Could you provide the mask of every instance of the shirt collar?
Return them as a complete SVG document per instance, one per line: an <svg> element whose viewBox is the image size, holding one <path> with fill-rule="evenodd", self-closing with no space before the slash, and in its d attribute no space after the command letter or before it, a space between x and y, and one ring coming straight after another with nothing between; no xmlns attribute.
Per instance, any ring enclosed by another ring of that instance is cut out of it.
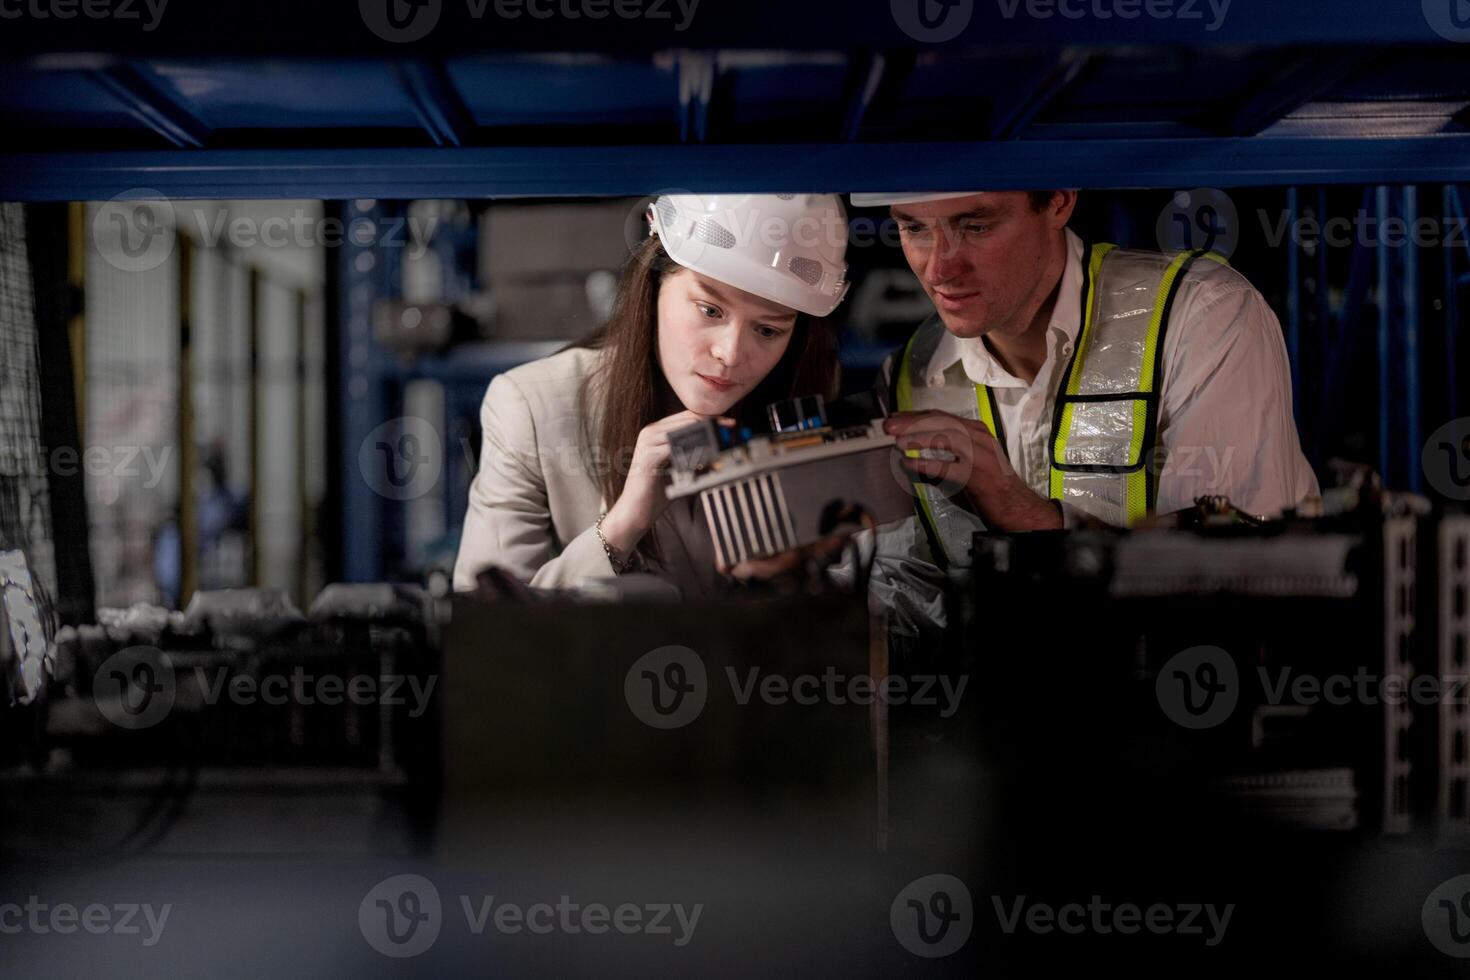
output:
<svg viewBox="0 0 1470 980"><path fill-rule="evenodd" d="M964 374L972 383L996 387L1028 387L1028 383L1005 370L990 352L980 338L959 338L946 330L923 374L923 383L932 388L945 384L945 377L956 364L962 364ZM1048 360L1053 356L1057 346L1073 344L1081 328L1081 292L1083 284L1083 241L1068 227L1064 232L1067 244L1067 256L1057 298L1048 328Z"/></svg>

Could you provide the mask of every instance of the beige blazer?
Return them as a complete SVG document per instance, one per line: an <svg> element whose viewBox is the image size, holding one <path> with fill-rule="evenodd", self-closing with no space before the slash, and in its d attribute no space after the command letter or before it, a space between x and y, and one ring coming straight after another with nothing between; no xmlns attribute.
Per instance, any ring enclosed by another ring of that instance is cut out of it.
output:
<svg viewBox="0 0 1470 980"><path fill-rule="evenodd" d="M585 435L580 398L584 381L597 368L602 352L574 347L503 373L491 380L481 406L482 448L479 469L469 491L468 510L453 575L455 590L471 589L477 571L493 563L535 587L572 588L616 575L595 532L595 523L608 506L601 493ZM720 588L711 541L702 515L694 510L693 497L673 501L654 529L664 562L651 570L673 583L684 595L703 595Z"/></svg>

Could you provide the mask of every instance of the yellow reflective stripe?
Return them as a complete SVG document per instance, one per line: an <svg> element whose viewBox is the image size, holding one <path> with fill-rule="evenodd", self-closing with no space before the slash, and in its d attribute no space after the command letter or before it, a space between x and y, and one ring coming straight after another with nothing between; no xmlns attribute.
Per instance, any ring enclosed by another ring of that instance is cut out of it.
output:
<svg viewBox="0 0 1470 980"><path fill-rule="evenodd" d="M1142 360L1138 390L1147 393L1154 392L1157 345L1167 300L1183 267L1193 259L1193 252L1182 252L1169 264L1160 283L1148 326ZM1146 465L1125 477L1125 526L1132 527L1147 516L1147 492L1149 473ZM1126 463L1131 466L1145 461L1141 459L1144 437L1148 422L1147 402L1139 400L1133 403L1132 431Z"/></svg>
<svg viewBox="0 0 1470 980"><path fill-rule="evenodd" d="M1126 489L1125 526L1131 527L1147 515L1147 483L1148 475L1147 466L1127 475L1125 481ZM1134 400L1133 405L1133 431L1130 447L1130 459L1136 459L1141 453L1143 437L1147 422L1148 403L1142 400Z"/></svg>
<svg viewBox="0 0 1470 980"><path fill-rule="evenodd" d="M1159 286L1147 333L1140 375L1139 392L1153 393L1156 381L1155 368L1158 339L1163 325L1163 317L1168 297L1183 267L1196 257L1194 253L1186 252L1178 255L1168 266ZM1147 465L1126 477L1126 523L1130 527L1147 516L1147 493L1148 469ZM1148 422L1146 401L1135 401L1133 407L1133 425L1127 461L1129 466L1144 462L1141 457L1145 431ZM1227 266L1229 261L1213 252L1200 255Z"/></svg>
<svg viewBox="0 0 1470 980"><path fill-rule="evenodd" d="M992 437L996 437L997 428L995 419L992 412L987 387L982 385L974 384L979 419L989 431Z"/></svg>
<svg viewBox="0 0 1470 980"><path fill-rule="evenodd" d="M1078 347L1065 388L1066 395L1079 395L1080 381L1086 357L1087 347L1092 338L1097 299L1095 294L1101 266L1106 255L1116 246L1109 244L1097 244L1092 247L1089 259L1087 305L1084 311L1082 328L1078 341ZM1057 432L1053 433L1053 449L1051 460L1065 460L1066 448L1072 425L1073 413L1071 404L1064 404ZM1051 499L1062 500L1065 473L1053 465L1050 470L1049 495Z"/></svg>
<svg viewBox="0 0 1470 980"><path fill-rule="evenodd" d="M1088 348L1093 336L1097 301L1096 292L1100 269L1107 254L1117 246L1109 244L1094 245L1089 264L1088 281L1089 295L1080 337L1078 343L1078 350L1067 385L1067 394L1076 395L1080 393L1080 382Z"/></svg>
<svg viewBox="0 0 1470 980"><path fill-rule="evenodd" d="M1066 434L1070 432L1073 420L1073 404L1064 404L1059 423L1060 435L1056 437L1056 444L1055 451L1060 459L1060 454L1065 452L1066 442ZM1050 498L1056 500L1062 500L1065 472L1052 465L1050 470L1049 491Z"/></svg>
<svg viewBox="0 0 1470 980"><path fill-rule="evenodd" d="M917 330L904 347L898 367L899 372L896 395L899 411L908 411L912 409L912 381L910 373L910 363L912 348L918 334Z"/></svg>
<svg viewBox="0 0 1470 980"><path fill-rule="evenodd" d="M1182 268L1193 259L1195 253L1185 252L1179 254L1170 264L1161 280L1148 327L1138 390L1145 393L1153 391L1157 341L1162 325L1162 319L1167 299ZM1130 466L1136 459L1136 449L1129 456ZM1135 430L1135 439L1141 446L1141 435Z"/></svg>
<svg viewBox="0 0 1470 980"><path fill-rule="evenodd" d="M901 411L911 411L913 407L911 365L912 348L919 332L915 332L903 349L900 363L896 389L897 408ZM938 532L938 527L925 492L926 484L914 480L913 486L916 498L920 506L922 519L926 522L934 540L943 548L943 541ZM916 459L921 455L918 449L903 451L905 456Z"/></svg>

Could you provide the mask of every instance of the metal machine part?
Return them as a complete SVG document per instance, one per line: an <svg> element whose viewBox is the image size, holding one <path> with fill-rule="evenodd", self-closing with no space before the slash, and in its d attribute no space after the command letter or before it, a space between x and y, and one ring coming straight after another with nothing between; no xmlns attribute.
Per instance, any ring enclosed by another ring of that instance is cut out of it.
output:
<svg viewBox="0 0 1470 980"><path fill-rule="evenodd" d="M891 436L885 433L880 419L843 429L822 425L734 441L738 435L707 421L671 433L674 472L667 496L674 499L697 494L711 534L717 560L724 565L769 556L818 541L849 519L859 522L864 516L881 525L910 515L914 499Z"/></svg>
<svg viewBox="0 0 1470 980"><path fill-rule="evenodd" d="M0 552L0 588L3 592L3 606L0 611L4 629L0 631L0 708L11 702L30 704L41 691L47 670L47 638L36 598L36 591L24 554L17 550Z"/></svg>
<svg viewBox="0 0 1470 980"><path fill-rule="evenodd" d="M1465 552L1470 520L1450 517L1439 523L1389 507L1329 519L1280 521L1258 528L1234 525L1186 530L1085 531L1063 536L977 535L967 641L993 653L986 663L1002 689L1023 688L1049 677L1069 678L1047 718L1059 730L1038 736L1060 742L1080 736L1112 747L1091 749L1150 793L1162 787L1252 821L1301 829L1357 829L1397 837L1434 825L1442 837L1465 833L1467 731L1459 691L1465 675ZM1069 622L1085 624L1080 646L1061 636L1032 644L1025 661L1013 665L1000 653L1028 642L1020 623L1043 622L1062 608ZM1024 742L1027 717L1002 699L988 709L1009 746ZM1432 607L1440 614L1437 639L1419 626ZM1438 596L1423 580L1437 558ZM1135 753L1140 744L1158 748L1146 758ZM1426 705L1422 691L1447 692Z"/></svg>
<svg viewBox="0 0 1470 980"><path fill-rule="evenodd" d="M293 767L323 765L393 776L422 765L424 718L435 686L440 611L425 589L398 583L328 584L303 617L280 589L243 589L196 593L185 613L141 606L126 610L98 610L102 624L62 628L51 646L56 680L70 696L52 697L47 736L81 765L134 764L140 760L198 765ZM152 705L156 700L164 706L141 721L117 720L128 705ZM110 737L120 724L134 736L128 743Z"/></svg>
<svg viewBox="0 0 1470 980"><path fill-rule="evenodd" d="M1438 618L1436 642L1437 664L1440 678L1458 678L1462 686L1459 696L1446 698L1438 704L1438 749L1437 836L1447 843L1461 843L1470 838L1470 712L1465 701L1470 697L1463 689L1470 657L1470 571L1470 515L1453 515L1445 518L1439 527L1437 555Z"/></svg>

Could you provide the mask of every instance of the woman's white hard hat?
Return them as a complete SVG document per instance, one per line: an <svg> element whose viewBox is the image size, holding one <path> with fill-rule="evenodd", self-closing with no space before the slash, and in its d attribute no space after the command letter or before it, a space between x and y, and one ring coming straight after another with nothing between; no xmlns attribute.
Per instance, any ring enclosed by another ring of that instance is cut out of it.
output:
<svg viewBox="0 0 1470 980"><path fill-rule="evenodd" d="M651 226L670 258L681 266L776 303L818 317L830 314L845 296L849 286L846 273L847 217L839 197L829 194L671 194L659 196L650 208Z"/></svg>

